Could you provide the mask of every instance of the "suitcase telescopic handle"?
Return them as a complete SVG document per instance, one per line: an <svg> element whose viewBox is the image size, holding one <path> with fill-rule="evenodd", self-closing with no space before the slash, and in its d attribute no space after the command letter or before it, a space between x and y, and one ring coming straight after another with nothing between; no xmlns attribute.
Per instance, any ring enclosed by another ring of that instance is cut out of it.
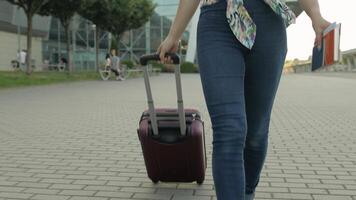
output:
<svg viewBox="0 0 356 200"><path fill-rule="evenodd" d="M140 64L143 66L148 65L146 64L150 61L159 61L160 59L159 54L146 54L148 55L144 55L140 57ZM175 53L167 53L166 52L165 57L169 57L173 60L173 64L180 64L180 60L179 56Z"/></svg>
<svg viewBox="0 0 356 200"><path fill-rule="evenodd" d="M176 64L175 69L176 88L177 94L177 98L178 112L180 128L181 135L184 136L186 135L186 122L183 102L182 91L180 72L180 59L178 55L174 53L166 53L165 56L170 56L173 61L174 64ZM153 134L157 136L158 134L157 116L155 110L154 105L149 78L148 72L148 68L144 66L144 79L147 96L147 99L151 124L153 130ZM157 54L147 54L149 55L145 55L141 56L140 61L141 65L147 65L148 61L155 60L160 60L159 55Z"/></svg>

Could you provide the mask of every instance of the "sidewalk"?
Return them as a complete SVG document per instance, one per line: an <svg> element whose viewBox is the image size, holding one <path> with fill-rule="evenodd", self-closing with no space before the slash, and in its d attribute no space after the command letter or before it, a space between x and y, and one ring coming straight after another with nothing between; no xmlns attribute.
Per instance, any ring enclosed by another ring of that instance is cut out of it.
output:
<svg viewBox="0 0 356 200"><path fill-rule="evenodd" d="M184 184L166 183L152 184L147 177L136 130L141 112L146 108L143 78L132 79L121 82L111 81L94 81L0 90L0 199L85 200L144 199L167 200L214 200L215 196L211 172L211 126L203 97L199 75L195 74L183 75L182 76L185 106L201 109L206 128L206 141L208 153L208 168L206 180L202 186L192 183ZM356 91L356 80L347 78L292 74L283 76L276 99L270 126L270 135L268 155L256 196L257 200L277 199L282 200L296 199L301 200L356 200ZM162 74L151 78L152 91L157 105L175 106L174 75Z"/></svg>

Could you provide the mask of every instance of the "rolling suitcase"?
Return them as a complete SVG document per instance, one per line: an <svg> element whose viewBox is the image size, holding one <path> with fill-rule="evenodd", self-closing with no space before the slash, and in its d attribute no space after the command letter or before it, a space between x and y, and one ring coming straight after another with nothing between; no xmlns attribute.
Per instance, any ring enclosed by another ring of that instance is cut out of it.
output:
<svg viewBox="0 0 356 200"><path fill-rule="evenodd" d="M206 162L205 142L204 133L204 124L201 119L199 111L195 109L184 109L182 97L182 89L181 87L179 57L175 54L171 53L167 54L171 57L176 65L175 72L178 108L155 108L152 97L147 67L144 68L144 77L149 109L144 111L139 122L139 127L137 131L141 145L148 176L155 184L159 181L168 182L190 182L197 181L198 184L202 184L205 178ZM141 56L140 61L141 65L145 66L149 60L159 60L159 56L156 54Z"/></svg>

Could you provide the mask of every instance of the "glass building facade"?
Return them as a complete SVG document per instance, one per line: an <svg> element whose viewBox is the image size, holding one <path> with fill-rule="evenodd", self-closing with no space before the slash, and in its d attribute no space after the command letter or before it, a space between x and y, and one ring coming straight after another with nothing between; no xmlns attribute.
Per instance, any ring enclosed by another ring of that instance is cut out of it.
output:
<svg viewBox="0 0 356 200"><path fill-rule="evenodd" d="M158 47L167 35L177 10L178 6L179 0L152 0L156 5L155 12L147 23L138 29L125 32L117 43L122 59L137 62L140 55L147 53L155 52ZM95 45L99 45L99 63L104 62L106 53L108 53L111 45L111 34L104 32L100 33L100 40L98 44L95 44L93 24L89 21L77 15L73 18L70 35L72 55L75 69L80 70L91 70L95 68ZM67 58L66 40L63 28L58 20L53 17L44 17L36 15L33 19L34 25L34 36L42 39L38 41L39 45L32 47L32 52L38 52L38 56L35 58L38 65L44 62L54 65L58 63L61 57ZM0 0L0 31L5 31L13 35L14 41L16 41L17 35L23 35L20 37L26 37L26 18L22 10L4 0ZM15 55L18 48L16 43L20 43L23 49L24 43L22 38L22 42L13 42L14 50L13 54ZM183 43L187 43L189 34L186 31L183 35ZM20 27L21 33L18 34L17 27ZM11 57L2 59L8 61Z"/></svg>

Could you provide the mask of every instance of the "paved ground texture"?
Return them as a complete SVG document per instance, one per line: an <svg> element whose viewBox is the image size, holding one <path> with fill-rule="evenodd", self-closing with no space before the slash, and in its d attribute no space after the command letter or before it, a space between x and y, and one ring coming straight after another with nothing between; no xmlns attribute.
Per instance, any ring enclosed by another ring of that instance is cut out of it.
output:
<svg viewBox="0 0 356 200"><path fill-rule="evenodd" d="M73 83L34 87L0 90L0 199L85 200L132 199L183 200L214 200L214 188L211 173L211 126L203 99L199 75L182 75L185 105L200 108L206 123L209 166L205 183L201 187L194 183L184 184L166 183L152 184L147 177L136 131L139 117L146 105L143 80L138 78L120 82L111 81L107 82L100 81ZM283 75L273 112L270 130L270 142L266 164L263 170L261 182L257 190L257 199L338 200L356 200L356 80L341 76ZM174 79L173 75L162 75L151 78L156 104L175 107Z"/></svg>

